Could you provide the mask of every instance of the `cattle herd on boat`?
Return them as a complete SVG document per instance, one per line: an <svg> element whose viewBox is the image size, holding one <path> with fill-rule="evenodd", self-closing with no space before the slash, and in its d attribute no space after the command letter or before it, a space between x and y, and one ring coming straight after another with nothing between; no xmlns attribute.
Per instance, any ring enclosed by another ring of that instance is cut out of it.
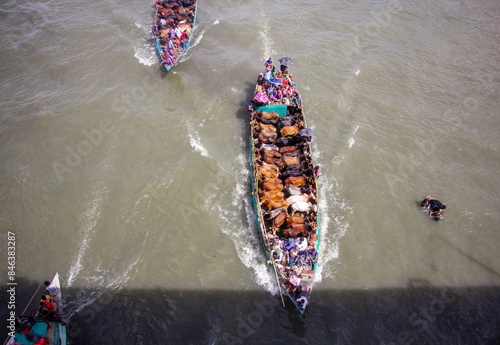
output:
<svg viewBox="0 0 500 345"><path fill-rule="evenodd" d="M254 173L254 192L257 193L259 220L262 225L263 237L278 275L281 287L295 302L296 306L303 310L307 305L314 275L314 268L318 258L317 245L318 215L316 179L319 175L319 168L313 166L310 149L312 131L305 127L301 98L292 77L288 75L286 66L280 66L279 70L273 66L272 61L268 59L265 72L259 75L253 100L249 106L253 152L252 162ZM259 107L279 104L287 105L286 115L281 117L274 111L259 111Z"/></svg>
<svg viewBox="0 0 500 345"><path fill-rule="evenodd" d="M162 59L161 64L168 66L172 66L176 64L180 57L183 50L188 46L195 16L196 0L157 0L155 3L155 18L152 30L153 36L159 39L159 43L161 50L160 54Z"/></svg>

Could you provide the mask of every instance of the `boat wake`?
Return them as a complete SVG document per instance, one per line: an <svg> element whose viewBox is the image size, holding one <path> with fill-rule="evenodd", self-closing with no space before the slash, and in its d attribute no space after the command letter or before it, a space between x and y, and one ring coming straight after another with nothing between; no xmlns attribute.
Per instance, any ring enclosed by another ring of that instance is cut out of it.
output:
<svg viewBox="0 0 500 345"><path fill-rule="evenodd" d="M85 211L80 216L80 229L77 243L78 249L72 261L66 283L66 288L71 288L66 295L66 303L64 307L65 317L69 319L89 305L96 301L104 292L121 288L130 278L132 271L140 261L147 246L148 232L141 234L141 240L122 237L117 234L111 235L105 232L112 230L102 228L99 221L102 217L103 205L107 204L109 192L103 182L97 182L94 187L91 194L85 196L88 200ZM133 223L137 217L142 217L133 210L124 210L122 219L125 224ZM133 241L134 248L133 252L122 250L123 246L117 246L113 243L126 240ZM136 209L143 199L147 199L148 195L141 195L138 201L131 208ZM97 252L94 248L104 248L110 248ZM109 260L109 255L119 260Z"/></svg>
<svg viewBox="0 0 500 345"><path fill-rule="evenodd" d="M81 227L79 233L78 244L79 248L77 252L76 257L72 265L71 265L67 281L67 287L71 287L76 277L82 269L82 260L89 247L89 243L95 231L95 227L100 217L105 190L104 186L100 185L93 191L86 211L84 211L80 218Z"/></svg>
<svg viewBox="0 0 500 345"><path fill-rule="evenodd" d="M188 135L191 147L197 152L201 154L201 155L205 157L209 157L208 151L206 149L201 143L201 142L200 138L198 134L189 123L187 123L188 131Z"/></svg>

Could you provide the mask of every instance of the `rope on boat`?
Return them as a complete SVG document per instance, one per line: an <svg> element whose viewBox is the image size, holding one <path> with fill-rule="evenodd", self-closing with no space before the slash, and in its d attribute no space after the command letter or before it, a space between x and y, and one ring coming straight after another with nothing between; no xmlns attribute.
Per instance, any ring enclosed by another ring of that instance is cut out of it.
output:
<svg viewBox="0 0 500 345"><path fill-rule="evenodd" d="M33 299L38 292L38 291L40 287L41 286L39 286L31 298L26 307L23 311L21 315L24 315L25 312L30 305Z"/></svg>

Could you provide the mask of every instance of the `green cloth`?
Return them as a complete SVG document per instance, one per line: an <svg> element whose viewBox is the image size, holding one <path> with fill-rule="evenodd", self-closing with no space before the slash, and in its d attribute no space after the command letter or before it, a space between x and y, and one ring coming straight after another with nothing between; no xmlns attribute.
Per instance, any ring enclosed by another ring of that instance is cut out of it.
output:
<svg viewBox="0 0 500 345"><path fill-rule="evenodd" d="M276 112L281 117L283 117L287 115L287 106L285 105L280 104L276 105L268 105L255 108L255 110L259 111L260 112L264 111L265 112Z"/></svg>

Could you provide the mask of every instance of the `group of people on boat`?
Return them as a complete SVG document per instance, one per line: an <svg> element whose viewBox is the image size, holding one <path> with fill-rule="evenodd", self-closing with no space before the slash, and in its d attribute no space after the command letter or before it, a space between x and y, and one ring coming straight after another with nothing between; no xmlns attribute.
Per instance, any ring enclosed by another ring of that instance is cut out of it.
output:
<svg viewBox="0 0 500 345"><path fill-rule="evenodd" d="M289 102L275 101L287 105L286 115L281 117L275 112L258 111L254 109L265 104L254 100L250 106L253 146L253 165L255 173L255 184L261 213L261 223L264 224L263 235L273 263L277 271L282 289L295 300L297 306L303 309L307 305L315 266L318 259L318 252L316 248L318 219L316 180L319 174L319 168L313 166L310 149L312 131L305 127L301 103L299 94L294 84L284 83L291 88L296 99L288 98ZM274 84L261 74L256 87L256 92L267 92ZM272 70L272 60L267 60L265 70Z"/></svg>
<svg viewBox="0 0 500 345"><path fill-rule="evenodd" d="M40 298L39 305L34 314L34 316L27 316L23 315L16 318L16 333L23 334L26 339L36 345L48 345L50 340L42 334L39 334L32 328L38 320L47 323L47 329L51 328L50 322L57 322L63 325L67 325L61 314L59 306L61 305L61 301L59 299L59 288L54 284L49 281L45 281L45 290L43 294ZM12 340L13 341L7 344L9 345L14 345L19 344Z"/></svg>
<svg viewBox="0 0 500 345"><path fill-rule="evenodd" d="M294 81L293 75L289 73L287 65L280 65L279 69L275 66L271 57L265 63L265 68L264 72L260 73L258 78L253 101L261 105L282 104L294 104L300 108L301 106L301 97Z"/></svg>
<svg viewBox="0 0 500 345"><path fill-rule="evenodd" d="M180 57L183 50L188 46L195 15L196 0L157 0L155 4L155 21L152 30L153 36L159 40L159 45L161 49L160 53L163 65L172 66L177 62Z"/></svg>

